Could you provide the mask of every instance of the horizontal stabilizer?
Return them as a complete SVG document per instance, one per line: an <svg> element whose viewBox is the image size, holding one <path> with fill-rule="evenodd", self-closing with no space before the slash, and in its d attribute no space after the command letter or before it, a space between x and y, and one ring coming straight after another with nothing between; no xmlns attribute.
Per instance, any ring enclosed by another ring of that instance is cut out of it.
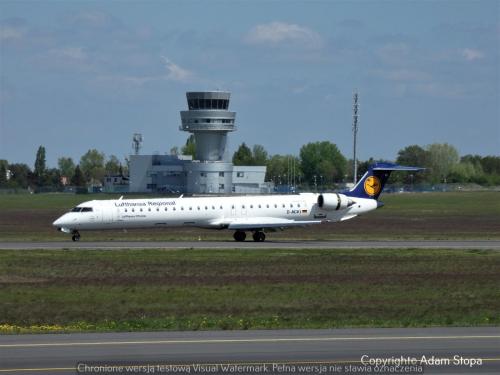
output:
<svg viewBox="0 0 500 375"><path fill-rule="evenodd" d="M406 166L398 165L390 163L378 163L371 169L374 171L418 171L425 170L425 168L418 167Z"/></svg>

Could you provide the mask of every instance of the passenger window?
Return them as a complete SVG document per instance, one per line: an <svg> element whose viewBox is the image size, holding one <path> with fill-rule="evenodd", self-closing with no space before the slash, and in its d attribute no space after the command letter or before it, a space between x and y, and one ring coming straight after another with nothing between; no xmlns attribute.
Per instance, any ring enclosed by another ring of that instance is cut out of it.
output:
<svg viewBox="0 0 500 375"><path fill-rule="evenodd" d="M232 205L232 209L235 209L235 207L236 206Z"/></svg>
<svg viewBox="0 0 500 375"><path fill-rule="evenodd" d="M290 207L293 208L293 204L290 204Z"/></svg>
<svg viewBox="0 0 500 375"><path fill-rule="evenodd" d="M215 210L215 206L212 206L212 209Z"/></svg>
<svg viewBox="0 0 500 375"><path fill-rule="evenodd" d="M300 203L299 204L298 202L297 207L300 208Z"/></svg>
<svg viewBox="0 0 500 375"><path fill-rule="evenodd" d="M151 212L151 208L148 208L148 211Z"/></svg>
<svg viewBox="0 0 500 375"><path fill-rule="evenodd" d="M221 211L223 208L222 204L220 207Z"/></svg>
<svg viewBox="0 0 500 375"><path fill-rule="evenodd" d="M166 206L164 210L167 211L167 207Z"/></svg>
<svg viewBox="0 0 500 375"><path fill-rule="evenodd" d="M173 211L176 211L176 207L173 207Z"/></svg>
<svg viewBox="0 0 500 375"><path fill-rule="evenodd" d="M157 208L156 211L159 212L159 208Z"/></svg>
<svg viewBox="0 0 500 375"><path fill-rule="evenodd" d="M124 211L127 212L127 211L126 207Z"/></svg>
<svg viewBox="0 0 500 375"><path fill-rule="evenodd" d="M208 210L208 208L209 207L205 206L205 210Z"/></svg>
<svg viewBox="0 0 500 375"><path fill-rule="evenodd" d="M276 207L274 208L277 208L277 204L273 205Z"/></svg>
<svg viewBox="0 0 500 375"><path fill-rule="evenodd" d="M242 205L242 208L245 209L245 205Z"/></svg>
<svg viewBox="0 0 500 375"><path fill-rule="evenodd" d="M266 207L269 208L269 204L267 204Z"/></svg>
<svg viewBox="0 0 500 375"><path fill-rule="evenodd" d="M285 208L285 204L282 204L282 207Z"/></svg>
<svg viewBox="0 0 500 375"><path fill-rule="evenodd" d="M261 205L259 203L258 208L261 208Z"/></svg>
<svg viewBox="0 0 500 375"><path fill-rule="evenodd" d="M132 208L132 212L135 212L135 210L136 209Z"/></svg>
<svg viewBox="0 0 500 375"><path fill-rule="evenodd" d="M185 207L181 206L181 210L184 210L184 208Z"/></svg>
<svg viewBox="0 0 500 375"><path fill-rule="evenodd" d="M140 212L143 212L143 210L144 209L140 208Z"/></svg>
<svg viewBox="0 0 500 375"><path fill-rule="evenodd" d="M250 208L253 208L253 205L250 205Z"/></svg>
<svg viewBox="0 0 500 375"><path fill-rule="evenodd" d="M200 206L198 206L197 209L200 210Z"/></svg>
<svg viewBox="0 0 500 375"><path fill-rule="evenodd" d="M192 207L189 207L189 210L192 210Z"/></svg>

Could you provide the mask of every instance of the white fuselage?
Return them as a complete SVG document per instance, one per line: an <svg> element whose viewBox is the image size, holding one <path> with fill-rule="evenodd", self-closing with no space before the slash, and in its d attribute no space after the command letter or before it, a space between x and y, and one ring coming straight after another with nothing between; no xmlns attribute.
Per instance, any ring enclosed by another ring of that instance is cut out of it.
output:
<svg viewBox="0 0 500 375"><path fill-rule="evenodd" d="M193 197L142 199L97 200L89 201L81 204L55 221L53 225L66 232L85 230L191 226L219 229L225 228L232 229L250 230L274 227L282 227L313 224L324 222L339 221L349 219L377 208L377 201L372 199L354 198L351 206L340 209L322 209L317 205L318 194L307 193L288 195L235 196L215 197Z"/></svg>

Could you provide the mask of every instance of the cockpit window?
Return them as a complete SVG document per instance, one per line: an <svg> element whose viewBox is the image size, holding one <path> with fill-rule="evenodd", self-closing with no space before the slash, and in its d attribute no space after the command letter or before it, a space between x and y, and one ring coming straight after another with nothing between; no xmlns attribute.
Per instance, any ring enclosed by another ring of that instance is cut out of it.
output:
<svg viewBox="0 0 500 375"><path fill-rule="evenodd" d="M75 207L70 211L73 212L92 212L93 210L93 208L91 207Z"/></svg>

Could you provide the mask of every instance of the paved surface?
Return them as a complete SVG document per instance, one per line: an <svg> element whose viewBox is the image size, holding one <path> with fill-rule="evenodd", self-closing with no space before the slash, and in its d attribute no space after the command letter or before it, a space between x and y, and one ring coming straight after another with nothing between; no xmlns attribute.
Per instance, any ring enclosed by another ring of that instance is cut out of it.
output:
<svg viewBox="0 0 500 375"><path fill-rule="evenodd" d="M223 373L222 364L237 364L250 366L264 363L270 373L307 373L311 374L328 373L347 373L345 366L362 366L362 359L417 358L419 364L423 355L428 358L450 359L450 365L427 365L424 369L425 373L500 373L500 328L483 327L479 328L352 329L321 330L237 331L171 332L135 333L36 335L0 335L0 373L24 374L65 374L84 373L84 366L107 365L121 366L132 365L151 366L135 372L129 367L120 372L116 366L114 373L186 373L188 369L193 373ZM192 364L217 364L211 368L219 371L201 371ZM306 363L316 367L316 371L299 371ZM248 371L226 371L225 373L258 373ZM290 367L279 369L276 364Z"/></svg>
<svg viewBox="0 0 500 375"><path fill-rule="evenodd" d="M256 243L252 241L241 242L227 241L200 241L142 242L87 242L83 240L79 242L66 241L68 242L0 242L0 250L13 249L17 250L30 249L136 249L154 248L175 249L189 249L193 248L212 249L240 248L249 249L272 248L312 248L316 249L327 248L345 249L350 248L422 248L479 249L489 249L500 250L500 240L458 240L442 241L432 240L428 241L416 240L364 241L267 241L263 243Z"/></svg>

